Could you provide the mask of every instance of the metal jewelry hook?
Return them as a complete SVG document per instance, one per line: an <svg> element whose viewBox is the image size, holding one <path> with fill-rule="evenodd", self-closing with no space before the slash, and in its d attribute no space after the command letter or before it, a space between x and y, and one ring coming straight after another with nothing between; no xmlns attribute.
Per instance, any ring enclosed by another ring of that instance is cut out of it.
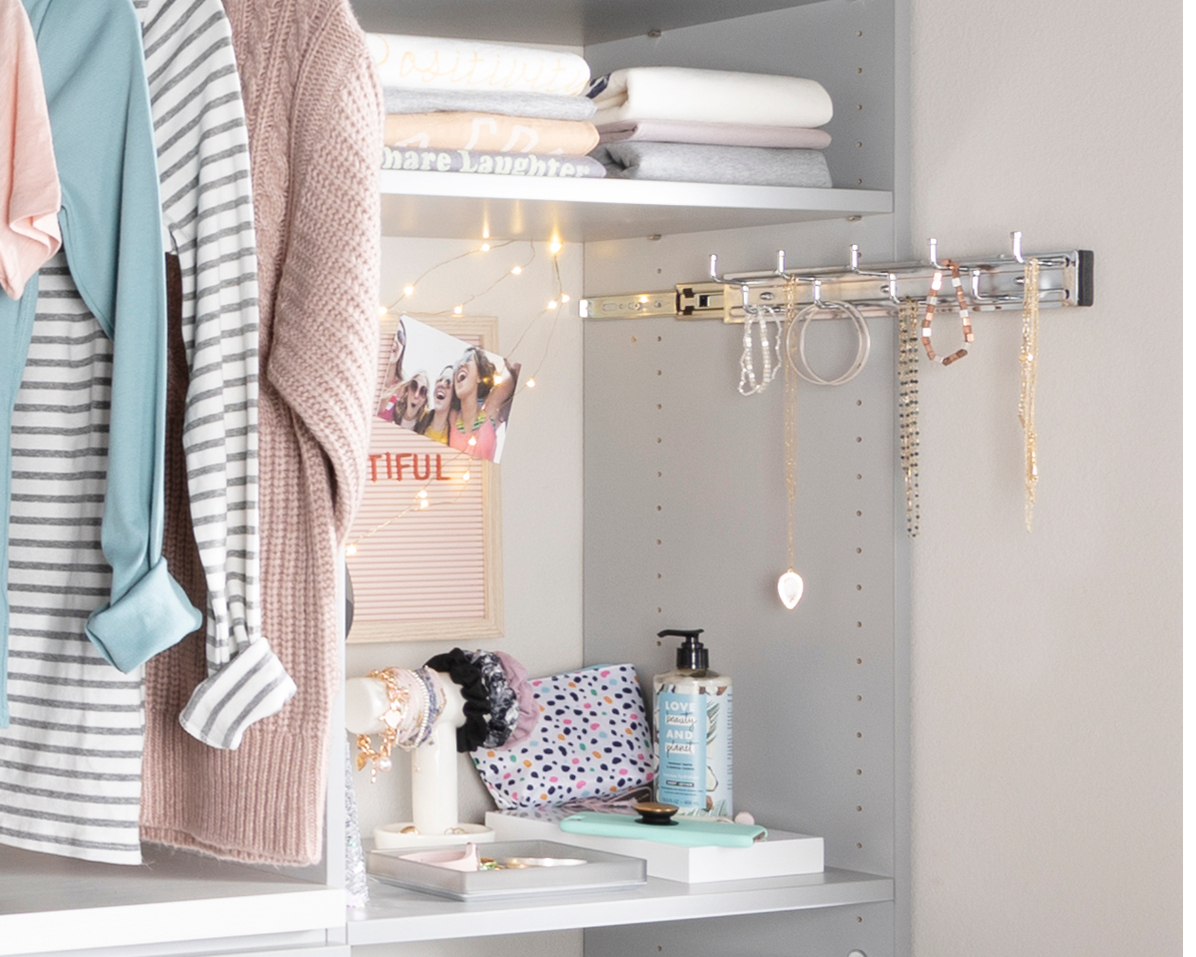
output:
<svg viewBox="0 0 1196 957"><path fill-rule="evenodd" d="M1022 237L1023 235L1021 231L1012 231L1011 236L1013 251L1013 258L1020 264L1025 264L1025 260L1022 248ZM1041 267L1061 267L1069 265L1069 261L1066 256L1061 258L1041 258L1038 260Z"/></svg>
<svg viewBox="0 0 1196 957"><path fill-rule="evenodd" d="M929 238L929 261L931 265L937 269L943 268L941 264L937 261L937 239L933 238Z"/></svg>
<svg viewBox="0 0 1196 957"><path fill-rule="evenodd" d="M1011 234L1012 247L1014 259L1020 264L1025 264L1022 251L1022 237L1023 235L1021 231L1013 231Z"/></svg>
<svg viewBox="0 0 1196 957"><path fill-rule="evenodd" d="M980 268L971 268L971 286L972 300L979 305L982 304L994 304L1020 302L1022 297L1012 296L985 297L981 295L979 291L979 282L982 271Z"/></svg>
<svg viewBox="0 0 1196 957"><path fill-rule="evenodd" d="M733 285L737 283L734 279L719 275L718 270L718 254L710 254L709 261L709 277L713 282L726 285Z"/></svg>
<svg viewBox="0 0 1196 957"><path fill-rule="evenodd" d="M850 260L849 267L852 272L858 275L869 276L889 276L889 273L861 269L859 265L860 259L860 248L858 244L851 244L850 249Z"/></svg>

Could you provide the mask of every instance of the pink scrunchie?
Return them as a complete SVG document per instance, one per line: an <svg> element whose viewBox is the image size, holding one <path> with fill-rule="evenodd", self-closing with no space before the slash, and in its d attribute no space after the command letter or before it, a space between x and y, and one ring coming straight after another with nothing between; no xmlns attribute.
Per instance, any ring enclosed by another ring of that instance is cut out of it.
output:
<svg viewBox="0 0 1196 957"><path fill-rule="evenodd" d="M527 672L524 666L511 656L501 651L494 652L501 663L510 687L515 691L519 707L519 717L514 730L504 744L494 750L510 750L529 740L533 733L538 719L539 710L534 693L534 689L528 680Z"/></svg>

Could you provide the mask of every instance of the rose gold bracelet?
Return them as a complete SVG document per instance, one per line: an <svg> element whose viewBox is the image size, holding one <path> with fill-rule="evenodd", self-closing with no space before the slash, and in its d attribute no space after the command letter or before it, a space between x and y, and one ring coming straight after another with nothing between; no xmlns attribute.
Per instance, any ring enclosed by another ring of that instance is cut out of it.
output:
<svg viewBox="0 0 1196 957"><path fill-rule="evenodd" d="M942 286L943 270L936 270L933 275L931 286L926 302L926 311L921 326L921 342L930 361L940 361L943 366L947 366L964 357L968 354L966 347L962 347L954 353L945 357L938 357L934 351L931 342L931 331L934 315L938 302L938 294ZM974 335L970 321L970 313L962 289L962 282L959 263L948 259L943 261L943 266L950 269L965 343L974 342Z"/></svg>
<svg viewBox="0 0 1196 957"><path fill-rule="evenodd" d="M379 679L385 686L389 703L387 711L382 715L382 738L379 748L375 751L370 734L357 734L358 753L355 766L361 771L369 761L371 768L371 784L375 781L379 770L387 770L392 766L391 754L398 737L399 729L410 700L410 695L406 688L400 687L391 669L369 671L366 677Z"/></svg>

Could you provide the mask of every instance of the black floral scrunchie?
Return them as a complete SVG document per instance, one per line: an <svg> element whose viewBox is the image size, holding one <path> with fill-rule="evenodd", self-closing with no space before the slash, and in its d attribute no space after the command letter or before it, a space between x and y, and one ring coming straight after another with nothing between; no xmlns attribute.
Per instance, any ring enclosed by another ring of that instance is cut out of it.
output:
<svg viewBox="0 0 1196 957"><path fill-rule="evenodd" d="M457 744L456 750L461 753L469 752L480 746L486 739L489 731L490 695L481 671L459 647L448 652L434 656L425 663L427 667L448 675L459 687L465 700L464 710L465 722L456 732Z"/></svg>

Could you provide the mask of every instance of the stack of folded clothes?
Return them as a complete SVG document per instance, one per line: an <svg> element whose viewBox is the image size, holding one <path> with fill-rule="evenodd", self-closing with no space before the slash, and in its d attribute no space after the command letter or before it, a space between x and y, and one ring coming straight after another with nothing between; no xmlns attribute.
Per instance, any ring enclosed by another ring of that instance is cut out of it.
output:
<svg viewBox="0 0 1196 957"><path fill-rule="evenodd" d="M822 151L832 139L821 127L833 118L831 97L820 83L804 78L669 67L621 69L591 81L587 94L597 106L594 122L600 134L599 147L589 154L605 166L609 176L635 179L780 186L829 187L833 184Z"/></svg>
<svg viewBox="0 0 1196 957"><path fill-rule="evenodd" d="M591 120L598 107L583 94L591 74L585 59L571 53L454 39L371 34L366 36L383 85L386 114L383 169L500 174L565 178L598 178L606 175L603 165L586 155L598 144L598 133Z"/></svg>

